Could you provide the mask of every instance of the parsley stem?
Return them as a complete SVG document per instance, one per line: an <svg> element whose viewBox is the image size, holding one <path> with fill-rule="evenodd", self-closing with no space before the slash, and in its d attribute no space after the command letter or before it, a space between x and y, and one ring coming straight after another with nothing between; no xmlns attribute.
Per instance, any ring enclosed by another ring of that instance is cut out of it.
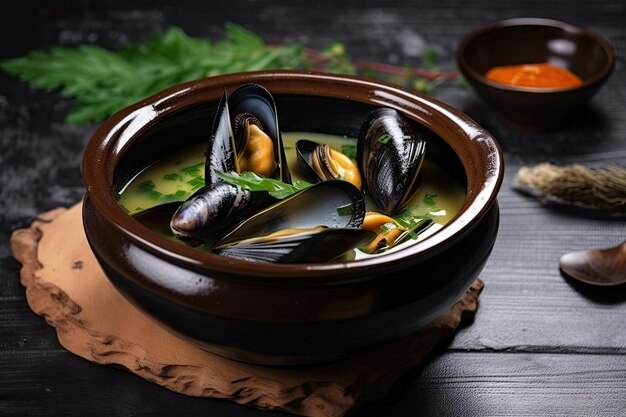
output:
<svg viewBox="0 0 626 417"><path fill-rule="evenodd" d="M414 76L422 78L431 81L439 80L446 81L452 81L460 79L460 73L454 70L442 71L420 68L411 68L403 67L372 61L360 59L354 59L353 64L357 69L374 71L378 73L392 75L401 77ZM317 69L323 69L327 58L322 55L319 51L309 48L304 48L304 55L308 58L316 65Z"/></svg>

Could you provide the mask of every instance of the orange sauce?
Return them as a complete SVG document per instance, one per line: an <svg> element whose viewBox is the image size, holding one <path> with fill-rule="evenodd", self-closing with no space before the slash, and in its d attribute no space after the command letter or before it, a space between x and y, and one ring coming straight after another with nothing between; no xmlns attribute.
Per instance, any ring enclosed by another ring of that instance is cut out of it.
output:
<svg viewBox="0 0 626 417"><path fill-rule="evenodd" d="M485 75L487 79L500 83L516 86L544 88L562 88L575 87L582 84L582 80L576 75L567 69L558 67L547 63L539 63L535 64L529 64L493 67Z"/></svg>

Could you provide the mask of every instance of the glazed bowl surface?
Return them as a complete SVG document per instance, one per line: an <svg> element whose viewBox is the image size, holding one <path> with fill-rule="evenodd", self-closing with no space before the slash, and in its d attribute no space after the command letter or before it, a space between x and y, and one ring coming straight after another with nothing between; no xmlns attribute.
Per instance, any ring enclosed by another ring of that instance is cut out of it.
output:
<svg viewBox="0 0 626 417"><path fill-rule="evenodd" d="M83 175L87 190L83 208L84 227L90 245L108 278L127 299L171 330L213 352L237 360L262 364L287 365L333 360L362 349L403 337L423 327L459 300L483 268L496 238L499 216L496 196L503 177L503 157L495 138L464 114L449 106L392 85L352 77L305 72L273 71L226 75L178 85L120 111L105 122L94 135L84 154ZM174 242L145 227L123 211L116 201L116 194L141 170L180 147L207 141L217 103L223 92L251 82L265 86L275 97L281 131L307 131L355 137L363 121L372 110L384 106L394 108L412 122L429 128L438 138L429 143L426 157L443 166L466 187L466 199L458 215L437 233L403 250L356 261L312 264L264 264L223 257Z"/></svg>
<svg viewBox="0 0 626 417"><path fill-rule="evenodd" d="M464 76L476 91L506 123L524 130L549 130L559 126L576 110L581 108L598 90L610 76L614 67L614 54L611 45L599 35L583 27L556 20L537 18L517 18L499 21L476 29L462 39L457 50L457 63ZM547 63L569 70L582 79L582 86L562 88L541 88L514 86L491 81L484 76L493 67L536 63Z"/></svg>

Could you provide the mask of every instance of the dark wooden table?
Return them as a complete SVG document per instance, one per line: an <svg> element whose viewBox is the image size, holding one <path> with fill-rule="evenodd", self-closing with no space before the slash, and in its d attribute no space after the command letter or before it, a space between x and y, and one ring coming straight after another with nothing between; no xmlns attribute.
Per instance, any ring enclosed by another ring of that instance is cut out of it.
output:
<svg viewBox="0 0 626 417"><path fill-rule="evenodd" d="M524 134L507 129L472 92L453 85L437 89L436 96L470 114L498 138L506 155L507 173L500 195L501 227L494 251L482 275L487 283L475 323L459 332L451 344L401 381L386 399L364 407L359 416L460 415L626 415L626 288L589 289L565 280L557 270L559 256L569 250L613 245L626 238L625 222L583 219L564 211L549 210L511 191L511 181L520 165L546 161L626 164L626 25L626 4L623 0L587 1L502 0L489 2L472 0L388 1L266 1L112 1L68 1L49 7L30 0L3 6L0 16L0 58L20 56L33 49L88 41L110 47L140 40L171 25L179 25L190 34L215 39L222 37L224 21L236 22L262 35L269 43L298 42L319 49L332 40L344 41L353 57L395 63L419 63L412 50L418 34L441 50L440 67L454 70L454 51L461 36L478 25L506 17L531 16L558 18L587 26L606 37L616 48L617 63L614 75L581 116L564 128L549 134ZM62 122L72 103L57 95L36 91L6 74L0 74L0 415L13 416L116 416L159 415L267 417L285 414L259 411L222 401L189 398L168 391L121 370L96 366L67 352L59 345L53 329L29 310L18 277L19 266L10 253L8 241L11 230L28 225L38 212L75 203L84 193L79 167L83 150L96 126L70 127Z"/></svg>

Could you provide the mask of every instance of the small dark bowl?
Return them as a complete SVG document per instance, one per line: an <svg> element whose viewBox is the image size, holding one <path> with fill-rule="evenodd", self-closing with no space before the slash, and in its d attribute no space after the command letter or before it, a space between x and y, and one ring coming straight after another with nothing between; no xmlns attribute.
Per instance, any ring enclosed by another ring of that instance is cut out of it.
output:
<svg viewBox="0 0 626 417"><path fill-rule="evenodd" d="M83 212L84 228L92 249L109 279L131 302L169 328L213 352L238 360L267 364L296 364L332 360L358 350L405 336L427 324L458 300L478 276L495 242L499 217L496 196L503 177L502 153L493 137L461 112L439 102L387 84L340 76L280 71L229 75L178 85L121 111L102 124L86 149L82 168L87 191ZM430 128L439 138L428 143L427 157L448 168L467 189L467 198L459 214L439 232L421 242L400 251L355 262L315 264L258 264L216 255L174 242L144 227L120 208L114 196L140 170L179 147L206 141L220 94L250 81L264 85L275 96L281 129L340 134L355 137L366 115L377 106L394 107L412 121Z"/></svg>
<svg viewBox="0 0 626 417"><path fill-rule="evenodd" d="M566 120L567 116L587 102L610 76L614 67L614 55L612 47L605 39L585 28L554 20L534 18L519 18L500 21L477 29L463 38L457 50L457 60L460 70L479 95L488 103L506 123L525 130L545 130L554 128ZM496 66L538 63L547 62L570 70L582 79L583 84L573 88L540 88L509 86L488 80L484 76L489 69Z"/></svg>

